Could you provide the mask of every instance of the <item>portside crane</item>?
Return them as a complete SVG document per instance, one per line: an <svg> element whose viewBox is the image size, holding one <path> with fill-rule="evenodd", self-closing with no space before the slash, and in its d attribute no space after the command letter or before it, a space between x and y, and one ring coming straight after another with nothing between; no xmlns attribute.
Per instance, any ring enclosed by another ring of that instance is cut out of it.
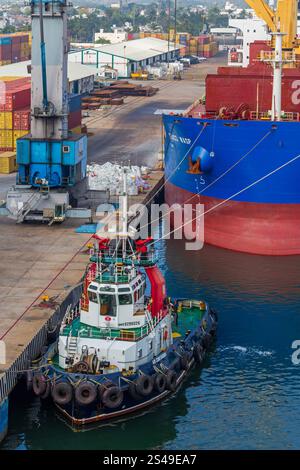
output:
<svg viewBox="0 0 300 470"><path fill-rule="evenodd" d="M67 18L67 0L31 0L32 36L31 91L31 133L17 140L17 160L18 168L16 184L8 191L6 205L9 215L19 223L28 220L38 220L50 223L63 221L70 206L70 192L84 181L86 177L87 151L87 135L72 135L68 130L68 121L69 103L67 69L68 63Z"/></svg>
<svg viewBox="0 0 300 470"><path fill-rule="evenodd" d="M297 39L297 22L298 0L278 0L276 10L272 9L265 0L246 0L246 3L255 11L256 15L266 23L272 33L280 32L285 35L282 42L283 50L292 50L299 47L299 42Z"/></svg>

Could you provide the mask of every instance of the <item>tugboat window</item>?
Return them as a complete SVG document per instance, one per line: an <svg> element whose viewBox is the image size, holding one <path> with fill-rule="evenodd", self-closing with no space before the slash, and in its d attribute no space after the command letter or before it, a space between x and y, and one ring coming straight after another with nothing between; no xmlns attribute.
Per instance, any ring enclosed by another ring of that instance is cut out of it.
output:
<svg viewBox="0 0 300 470"><path fill-rule="evenodd" d="M109 315L110 316L115 317L117 313L116 308L116 300L115 295L105 294L100 294L100 315L103 316Z"/></svg>
<svg viewBox="0 0 300 470"><path fill-rule="evenodd" d="M123 294L119 295L119 304L122 305L131 305L132 303L132 295L130 294Z"/></svg>
<svg viewBox="0 0 300 470"><path fill-rule="evenodd" d="M96 292L94 292L88 291L88 295L90 303L91 302L98 303L98 297Z"/></svg>

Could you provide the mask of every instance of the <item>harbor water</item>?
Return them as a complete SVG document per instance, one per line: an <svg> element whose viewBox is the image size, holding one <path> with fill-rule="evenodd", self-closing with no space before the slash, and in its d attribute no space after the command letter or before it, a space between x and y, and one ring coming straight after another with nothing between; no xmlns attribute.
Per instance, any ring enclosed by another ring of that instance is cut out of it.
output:
<svg viewBox="0 0 300 470"><path fill-rule="evenodd" d="M300 365L293 364L291 343L300 338L300 260L299 256L283 257L264 257L231 252L208 246L199 252L185 251L183 241L165 241L158 245L160 266L166 278L169 296L176 297L205 298L219 311L219 323L216 344L201 368L195 368L178 392L172 397L143 414L121 422L112 423L88 429L84 432L75 432L65 424L52 405L47 403L41 404L39 399L27 396L21 386L13 394L10 405L9 432L0 449L157 449L300 449L300 418L299 411L300 389Z"/></svg>

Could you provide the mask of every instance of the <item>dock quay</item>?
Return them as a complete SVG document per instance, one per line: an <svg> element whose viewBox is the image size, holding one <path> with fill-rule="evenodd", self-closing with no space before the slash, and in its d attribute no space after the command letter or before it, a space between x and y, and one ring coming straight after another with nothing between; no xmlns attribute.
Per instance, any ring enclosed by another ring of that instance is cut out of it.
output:
<svg viewBox="0 0 300 470"><path fill-rule="evenodd" d="M0 442L5 437L8 425L9 396L21 376L28 370L32 360L36 359L47 341L47 337L56 327L62 319L68 307L76 305L81 295L81 281L86 269L89 258L88 242L91 238L91 234L74 233L80 222L68 221L60 226L50 227L30 224L16 226L14 222L8 219L1 218L0 247L1 267L0 290L0 297L2 305L0 312L0 335L1 357L5 357L5 364L0 364ZM162 171L152 171L148 180L150 189L145 193L130 197L130 204L147 204L162 189L164 176Z"/></svg>

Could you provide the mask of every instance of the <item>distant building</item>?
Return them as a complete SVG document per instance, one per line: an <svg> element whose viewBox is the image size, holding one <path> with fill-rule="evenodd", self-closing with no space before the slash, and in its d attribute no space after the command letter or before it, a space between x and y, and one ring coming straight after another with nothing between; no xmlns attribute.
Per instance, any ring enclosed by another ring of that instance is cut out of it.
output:
<svg viewBox="0 0 300 470"><path fill-rule="evenodd" d="M95 33L95 44L99 39L103 39L110 42L112 44L117 44L123 42L127 40L127 32L125 32L123 28L115 28L114 27L113 32L105 32L102 28L99 33Z"/></svg>
<svg viewBox="0 0 300 470"><path fill-rule="evenodd" d="M170 43L166 41L154 38L146 38L127 41L122 43L107 45L95 45L92 47L87 46L79 51L75 51L69 55L69 60L86 65L91 65L97 68L101 74L104 69L110 68L118 72L118 78L130 78L131 74L139 70L142 70L149 65L152 65L158 62L165 62L174 58L179 55L182 45Z"/></svg>

